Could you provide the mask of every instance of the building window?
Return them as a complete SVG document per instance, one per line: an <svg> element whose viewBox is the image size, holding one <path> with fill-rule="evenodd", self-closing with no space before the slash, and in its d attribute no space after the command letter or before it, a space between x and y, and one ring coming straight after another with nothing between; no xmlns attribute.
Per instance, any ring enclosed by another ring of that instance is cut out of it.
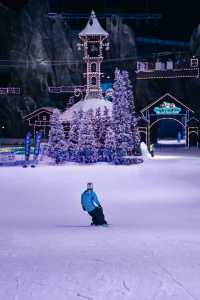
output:
<svg viewBox="0 0 200 300"><path fill-rule="evenodd" d="M46 121L47 119L46 115L45 117L44 115L42 118L43 121Z"/></svg>
<svg viewBox="0 0 200 300"><path fill-rule="evenodd" d="M97 42L91 42L93 43L89 43L88 46L88 53L90 57L98 57L99 55L99 50L100 52L99 45Z"/></svg>
<svg viewBox="0 0 200 300"><path fill-rule="evenodd" d="M91 66L91 72L96 72L96 63L92 63Z"/></svg>
<svg viewBox="0 0 200 300"><path fill-rule="evenodd" d="M190 63L192 68L197 68L198 66L198 58L191 58Z"/></svg>
<svg viewBox="0 0 200 300"><path fill-rule="evenodd" d="M96 78L94 77L92 77L91 81L92 85L96 85Z"/></svg>

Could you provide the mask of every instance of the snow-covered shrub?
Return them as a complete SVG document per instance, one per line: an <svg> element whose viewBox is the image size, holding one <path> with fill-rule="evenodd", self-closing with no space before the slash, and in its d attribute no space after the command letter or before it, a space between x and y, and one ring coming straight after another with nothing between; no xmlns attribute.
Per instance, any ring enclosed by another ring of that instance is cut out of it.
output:
<svg viewBox="0 0 200 300"><path fill-rule="evenodd" d="M59 110L55 109L53 112L50 122L51 128L49 132L49 137L47 149L47 155L52 158L53 158L56 163L61 163L65 161L66 160L66 156L67 146L64 132L62 123L60 119L60 114Z"/></svg>
<svg viewBox="0 0 200 300"><path fill-rule="evenodd" d="M133 156L129 156L119 157L120 156L116 157L115 161L114 161L116 165L124 165L139 164L144 162L142 161L144 161L142 157Z"/></svg>
<svg viewBox="0 0 200 300"><path fill-rule="evenodd" d="M105 142L103 152L103 160L107 162L113 162L115 160L116 150L116 145L115 134L112 128L108 128L107 131L105 139Z"/></svg>
<svg viewBox="0 0 200 300"><path fill-rule="evenodd" d="M93 110L91 109L84 113L83 117L81 120L78 143L78 149L77 160L78 162L87 163L92 163L97 162L98 159L96 145L94 129L93 124Z"/></svg>
<svg viewBox="0 0 200 300"><path fill-rule="evenodd" d="M114 92L113 93L113 99L112 122L112 126L114 133L115 131L116 145L116 156L118 156L120 161L120 157L124 156L132 152L133 150L133 138L131 128L131 119L130 105L128 99L128 95L125 83L122 75L119 70L115 70L115 81L113 87Z"/></svg>
<svg viewBox="0 0 200 300"><path fill-rule="evenodd" d="M127 95L128 102L130 115L131 121L131 128L133 140L133 153L137 153L140 146L140 142L141 140L137 125L138 124L138 120L136 116L135 107L135 101L133 91L133 87L129 78L129 75L127 71L122 71L122 75L125 86L126 91Z"/></svg>
<svg viewBox="0 0 200 300"><path fill-rule="evenodd" d="M73 117L70 126L70 128L68 136L67 148L67 152L68 156L67 159L70 161L77 161L78 159L77 154L78 156L78 150L79 134L81 122L81 120L83 116L83 112L81 109L79 112L75 112L73 113Z"/></svg>

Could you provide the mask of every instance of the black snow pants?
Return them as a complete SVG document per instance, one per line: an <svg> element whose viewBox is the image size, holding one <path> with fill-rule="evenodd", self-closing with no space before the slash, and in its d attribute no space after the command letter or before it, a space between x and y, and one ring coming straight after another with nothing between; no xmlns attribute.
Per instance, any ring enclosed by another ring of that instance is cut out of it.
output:
<svg viewBox="0 0 200 300"><path fill-rule="evenodd" d="M107 224L107 223L104 216L103 211L104 210L100 207L96 207L93 211L89 212L88 212L91 217L92 217L92 221L94 225L100 225Z"/></svg>

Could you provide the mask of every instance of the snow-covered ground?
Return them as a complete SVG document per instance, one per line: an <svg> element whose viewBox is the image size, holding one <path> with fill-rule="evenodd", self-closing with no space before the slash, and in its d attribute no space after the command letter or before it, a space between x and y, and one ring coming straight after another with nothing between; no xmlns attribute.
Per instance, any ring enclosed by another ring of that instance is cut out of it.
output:
<svg viewBox="0 0 200 300"><path fill-rule="evenodd" d="M173 145L182 146L186 144L186 140L185 139L181 139L178 143L177 139L161 139L157 141L157 144L160 145Z"/></svg>
<svg viewBox="0 0 200 300"><path fill-rule="evenodd" d="M155 159L147 160L143 165L123 166L110 166L103 164L92 166L77 166L71 165L55 167L41 166L34 169L25 169L18 167L0 168L0 300L9 300L112 300L200 300L200 153L195 150L189 155L186 149L179 153L170 153L166 151L156 155ZM90 227L90 217L80 209L80 194L83 190L87 181L92 181L103 205L106 217L111 226L107 228L99 227Z"/></svg>

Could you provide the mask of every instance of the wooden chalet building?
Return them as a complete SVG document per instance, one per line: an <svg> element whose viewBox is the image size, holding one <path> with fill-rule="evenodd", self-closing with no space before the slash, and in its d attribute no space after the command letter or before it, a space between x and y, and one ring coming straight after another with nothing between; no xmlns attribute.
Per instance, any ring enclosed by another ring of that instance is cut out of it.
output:
<svg viewBox="0 0 200 300"><path fill-rule="evenodd" d="M24 117L24 121L26 128L32 132L33 136L39 131L42 132L44 140L48 138L48 136L50 128L50 119L53 113L54 108L50 107L42 107L37 109L36 110L29 114ZM69 129L69 124L63 122L65 134L66 132L66 135Z"/></svg>

